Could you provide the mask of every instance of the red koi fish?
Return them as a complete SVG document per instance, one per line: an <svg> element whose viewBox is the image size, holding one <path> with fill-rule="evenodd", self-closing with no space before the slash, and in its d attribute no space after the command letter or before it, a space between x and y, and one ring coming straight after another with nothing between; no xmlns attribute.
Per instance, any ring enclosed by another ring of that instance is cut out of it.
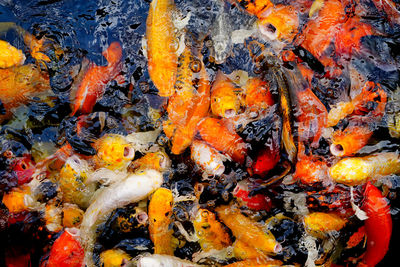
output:
<svg viewBox="0 0 400 267"><path fill-rule="evenodd" d="M100 99L103 95L107 84L118 77L122 69L121 59L122 57L122 50L121 45L117 42L113 42L102 54L108 62L108 66L98 66L92 63L89 67L78 87L73 105L73 111L71 115L74 116L78 112L84 114L90 113L98 99Z"/></svg>
<svg viewBox="0 0 400 267"><path fill-rule="evenodd" d="M225 153L235 161L243 165L247 152L247 148L246 144L242 138L235 132L231 130L226 126L222 120L217 119L208 117L204 119L200 122L198 126L198 130L203 140L205 141L216 149L224 153Z"/></svg>
<svg viewBox="0 0 400 267"><path fill-rule="evenodd" d="M251 180L244 180L239 182L232 193L237 199L241 201L244 205L253 210L264 210L268 211L271 209L272 205L271 200L268 196L261 194L257 194L251 197L249 195L250 192L258 187L260 183L249 181Z"/></svg>
<svg viewBox="0 0 400 267"><path fill-rule="evenodd" d="M279 161L280 159L279 147L273 146L266 146L261 149L258 154L255 161L252 166L252 169L253 173L262 177L266 175L269 171L273 169Z"/></svg>
<svg viewBox="0 0 400 267"><path fill-rule="evenodd" d="M24 155L23 157L19 157L15 159L12 169L15 173L17 177L18 181L18 184L21 185L30 182L35 171L35 164L30 155Z"/></svg>
<svg viewBox="0 0 400 267"><path fill-rule="evenodd" d="M381 191L369 182L367 182L364 193L365 201L362 209L367 213L368 218L365 222L365 229L367 237L367 249L362 261L358 266L374 266L382 260L387 253L392 232L392 220L390 212L390 207L385 199L382 195Z"/></svg>
<svg viewBox="0 0 400 267"><path fill-rule="evenodd" d="M75 234L78 230L74 228L69 228L55 241L51 249L49 258L47 262L43 267L81 267L85 265L83 265L84 257L84 251L82 247Z"/></svg>

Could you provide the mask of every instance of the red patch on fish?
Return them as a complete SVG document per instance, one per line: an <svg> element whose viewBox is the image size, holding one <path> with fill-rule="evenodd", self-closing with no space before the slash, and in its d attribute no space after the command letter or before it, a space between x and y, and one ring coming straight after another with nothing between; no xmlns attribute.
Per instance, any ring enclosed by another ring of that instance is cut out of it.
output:
<svg viewBox="0 0 400 267"><path fill-rule="evenodd" d="M260 183L254 182L252 182L248 180L244 180L240 182L239 182L235 188L232 194L237 198L243 202L249 209L256 210L264 210L268 211L271 209L272 205L271 200L268 196L261 194L257 194L253 196L250 197L249 194L252 190L256 189L259 184Z"/></svg>

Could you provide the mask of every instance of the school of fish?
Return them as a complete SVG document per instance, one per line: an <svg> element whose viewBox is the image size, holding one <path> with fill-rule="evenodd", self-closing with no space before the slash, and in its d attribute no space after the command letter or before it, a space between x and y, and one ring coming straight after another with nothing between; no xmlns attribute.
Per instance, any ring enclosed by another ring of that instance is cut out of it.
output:
<svg viewBox="0 0 400 267"><path fill-rule="evenodd" d="M70 266L74 267L159 266L377 266L395 245L391 243L397 194L400 175L400 94L399 57L400 3L390 0L301 0L287 1L253 0L215 0L219 13L208 32L200 36L191 32L190 22L195 14L187 15L174 0L151 0L148 9L142 51L146 58L149 83L158 94L159 107L147 110L153 126L143 131L131 124L133 119L105 109L105 104L115 88L125 88L129 96L136 85L130 82L124 66L127 45L119 41L110 42L102 54L106 63L100 66L84 57L66 91L65 119L47 124L56 125L61 137L57 143L33 143L22 153L1 141L0 182L0 232L16 231L32 233L41 246L18 250L18 245L5 248L4 265L9 266ZM29 113L29 103L42 103L52 108L58 96L52 91L54 68L69 53L50 38L35 36L14 23L0 22L0 32L13 32L21 39L19 46L0 39L0 134L14 135L13 127L21 127L21 113ZM224 24L230 19L228 9L248 18L251 24L235 30L235 25ZM252 68L232 69L228 65L238 55L248 58ZM385 45L392 48L382 60L374 49ZM126 109L132 108L133 103L116 103Z"/></svg>

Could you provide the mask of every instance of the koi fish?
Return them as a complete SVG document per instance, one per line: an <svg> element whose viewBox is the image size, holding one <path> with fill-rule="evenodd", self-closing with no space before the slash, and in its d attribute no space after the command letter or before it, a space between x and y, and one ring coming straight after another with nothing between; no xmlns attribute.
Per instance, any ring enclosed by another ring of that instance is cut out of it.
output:
<svg viewBox="0 0 400 267"><path fill-rule="evenodd" d="M225 157L212 147L204 142L200 141L193 141L191 148L191 157L194 162L203 170L209 175L218 176L222 174L225 170L224 164L223 162Z"/></svg>
<svg viewBox="0 0 400 267"><path fill-rule="evenodd" d="M131 144L128 143L124 136L116 134L107 134L94 142L94 148L98 151L94 157L94 161L96 165L96 168L100 168L104 167L113 170L124 170L134 158L135 152Z"/></svg>
<svg viewBox="0 0 400 267"><path fill-rule="evenodd" d="M16 158L13 163L12 166L12 171L14 171L16 175L18 180L18 184L21 185L29 182L32 180L32 176L35 172L36 171L35 164L30 155L25 155L22 157Z"/></svg>
<svg viewBox="0 0 400 267"><path fill-rule="evenodd" d="M203 251L209 251L213 249L220 250L227 247L231 245L230 237L226 230L223 227L221 223L217 221L214 213L206 209L199 209L195 217L193 224L196 234L199 239L199 243Z"/></svg>
<svg viewBox="0 0 400 267"><path fill-rule="evenodd" d="M170 228L170 224L172 223L171 215L172 217L173 196L171 190L164 188L160 188L155 191L150 200L148 209L149 223L149 227L150 237L154 245L154 253L157 254L174 255L173 236L173 232Z"/></svg>
<svg viewBox="0 0 400 267"><path fill-rule="evenodd" d="M279 147L274 147L274 143L273 145L264 146L259 152L251 168L253 173L262 177L264 177L268 172L274 168L279 161L280 159L280 154Z"/></svg>
<svg viewBox="0 0 400 267"><path fill-rule="evenodd" d="M62 223L65 228L79 227L80 224L83 218L84 213L85 212L78 207L79 206L72 204L66 203L63 205L62 212L63 216L62 217Z"/></svg>
<svg viewBox="0 0 400 267"><path fill-rule="evenodd" d="M236 207L230 206L220 206L215 209L218 216L222 221L232 232L236 239L240 240L250 245L264 253L269 254L274 254L280 252L282 248L280 244L276 241L274 236L269 232L265 232L254 222L249 218L241 214L241 213Z"/></svg>
<svg viewBox="0 0 400 267"><path fill-rule="evenodd" d="M246 144L240 136L236 134L236 132L229 130L224 124L222 120L217 119L208 117L204 119L199 123L198 128L199 133L203 140L212 146L219 151L226 154L238 163L243 164L247 153L247 148Z"/></svg>
<svg viewBox="0 0 400 267"><path fill-rule="evenodd" d="M298 126L299 141L302 142L309 140L312 140L311 147L317 147L322 134L322 130L326 127L328 113L326 108L318 98L309 88L308 88L304 90L297 92L298 106L300 112L297 116Z"/></svg>
<svg viewBox="0 0 400 267"><path fill-rule="evenodd" d="M318 238L324 238L330 232L335 231L339 231L347 224L347 220L334 213L317 212L313 212L304 216L304 223L306 231L310 234Z"/></svg>
<svg viewBox="0 0 400 267"><path fill-rule="evenodd" d="M272 207L271 199L267 196L263 194L257 194L253 196L249 196L250 191L251 192L259 186L259 182L253 182L247 179L241 181L237 183L237 185L233 191L232 193L240 202L244 203L244 205L250 209L255 210L264 210L269 211Z"/></svg>
<svg viewBox="0 0 400 267"><path fill-rule="evenodd" d="M234 244L233 245L233 252L236 258L244 260L249 259L263 259L267 257L266 255L259 251L255 248L240 240L236 240Z"/></svg>
<svg viewBox="0 0 400 267"><path fill-rule="evenodd" d="M327 163L323 159L313 155L307 156L309 155L304 155L298 158L295 168L295 172L292 176L297 180L298 180L303 184L310 185L319 182L323 181L327 176L328 168Z"/></svg>
<svg viewBox="0 0 400 267"><path fill-rule="evenodd" d="M211 90L211 109L213 114L225 118L231 117L236 115L239 111L241 103L240 95L241 93L241 89L236 87L234 83L224 74L220 71L218 72Z"/></svg>
<svg viewBox="0 0 400 267"><path fill-rule="evenodd" d="M22 51L13 46L9 43L5 41L1 40L0 41L0 52L1 50L0 57L0 68L8 68L23 65L23 64L25 60L25 56Z"/></svg>
<svg viewBox="0 0 400 267"><path fill-rule="evenodd" d="M372 179L377 179L380 177L398 173L400 172L400 157L397 153L391 152L385 152L363 157L357 157L345 158L341 160L331 167L329 170L330 177L335 181L350 186L362 184Z"/></svg>
<svg viewBox="0 0 400 267"><path fill-rule="evenodd" d="M24 65L7 69L0 69L0 103L3 107L3 113L0 113L0 123L12 117L12 109L19 107L19 106L27 104L33 97L45 92L50 92L51 88L50 86L48 74L42 71L34 65L30 64L28 65Z"/></svg>
<svg viewBox="0 0 400 267"><path fill-rule="evenodd" d="M122 266L131 260L132 257L121 249L112 249L104 251L100 254L100 256L101 266L106 267L111 267Z"/></svg>
<svg viewBox="0 0 400 267"><path fill-rule="evenodd" d="M298 14L293 7L286 5L278 4L271 7L264 9L262 13L258 13L258 19L259 17L258 26L261 33L267 37L272 40L278 39L280 41L291 42L295 36L298 32L299 24L299 19Z"/></svg>
<svg viewBox="0 0 400 267"><path fill-rule="evenodd" d="M254 78L250 78L247 82L244 88L245 92L245 103L246 107L255 107L259 109L265 109L269 107L274 104L274 101L271 93L269 89L269 85L264 81L259 78L255 77Z"/></svg>
<svg viewBox="0 0 400 267"><path fill-rule="evenodd" d="M89 202L94 192L95 188L95 184L87 185L86 183L89 171L90 171L88 163L84 160L79 158L79 157L75 155L68 158L60 171L59 175L57 179L61 190L63 193L62 195L65 202L77 204L81 207L86 208L89 204Z"/></svg>
<svg viewBox="0 0 400 267"><path fill-rule="evenodd" d="M150 152L146 154L142 157L132 162L132 163L129 167L132 169L153 169L161 172L165 171L171 167L171 161L166 153L162 151L157 151L159 152Z"/></svg>
<svg viewBox="0 0 400 267"><path fill-rule="evenodd" d="M186 125L177 128L174 136L172 141L172 145L171 152L174 154L179 154L183 152L191 143L197 130L197 126L202 119L207 116L210 105L210 81L209 83L207 72L203 63L201 61L200 78L197 90L197 96L194 101L195 103L193 111L189 117Z"/></svg>
<svg viewBox="0 0 400 267"><path fill-rule="evenodd" d="M147 170L138 172L129 176L121 181L112 184L104 189L91 200L91 203L85 213L80 227L82 244L85 250L85 262L88 267L94 267L93 258L93 250L96 237L96 230L99 224L105 221L110 213L115 209L131 203L134 203L146 198L147 196L160 187L163 181L162 175L157 171L149 169Z"/></svg>
<svg viewBox="0 0 400 267"><path fill-rule="evenodd" d="M74 116L78 112L82 114L90 113L96 103L103 95L107 84L118 77L122 69L121 59L122 57L122 49L119 42L112 42L109 46L102 54L106 59L109 65L105 66L98 66L92 62L82 80L79 84L75 85L77 87L76 91L75 98L72 104L72 110L71 116Z"/></svg>
<svg viewBox="0 0 400 267"><path fill-rule="evenodd" d="M369 140L373 133L367 126L355 126L349 125L345 130L339 130L335 131L332 135L332 143L330 147L331 153L335 156L341 157L348 156L352 155L357 152L367 144Z"/></svg>
<svg viewBox="0 0 400 267"><path fill-rule="evenodd" d="M299 38L296 38L296 43L301 44L301 46L309 51L312 55L318 59L321 59L324 52L326 50L333 39L336 33L340 28L342 23L344 22L345 16L344 8L340 0L333 0L331 1L325 1L323 6L319 11L317 16L309 21L306 26Z"/></svg>
<svg viewBox="0 0 400 267"><path fill-rule="evenodd" d="M363 209L367 214L368 218L365 222L365 230L367 237L367 249L361 264L358 266L374 266L382 260L388 250L392 231L392 220L390 212L390 207L385 199L382 195L381 191L369 182L367 182L364 193L364 202Z"/></svg>
<svg viewBox="0 0 400 267"><path fill-rule="evenodd" d="M336 52L343 56L344 55L350 56L354 52L360 52L361 46L361 38L365 36L372 35L375 33L371 25L360 21L359 17L351 17L346 21L335 35L335 48Z"/></svg>
<svg viewBox="0 0 400 267"><path fill-rule="evenodd" d="M10 213L19 213L28 210L28 206L25 202L25 197L26 195L30 195L30 188L25 186L21 186L23 187L18 187L14 188L9 192L4 194L2 199L2 203L6 206Z"/></svg>
<svg viewBox="0 0 400 267"><path fill-rule="evenodd" d="M148 61L148 69L150 77L156 87L159 91L159 95L163 97L171 97L175 91L174 86L176 79L178 59L173 45L177 45L177 41L175 39L175 30L172 18L171 12L174 8L174 0L154 0L151 2L146 24L147 51Z"/></svg>
<svg viewBox="0 0 400 267"><path fill-rule="evenodd" d="M50 255L44 267L65 267L69 266L74 267L79 267L83 266L84 256L84 251L80 243L79 238L79 230L76 228L67 228L54 243L50 251Z"/></svg>
<svg viewBox="0 0 400 267"><path fill-rule="evenodd" d="M350 101L346 102L340 102L333 106L328 114L327 127L335 126L340 120L345 118L349 115L355 114L356 115L366 115L367 112L367 116L363 116L363 120L366 122L371 122L380 120L384 114L387 101L387 95L380 85L370 81L367 81L361 90L359 94ZM369 110L368 105L369 102L373 102L378 103L374 109L375 110Z"/></svg>

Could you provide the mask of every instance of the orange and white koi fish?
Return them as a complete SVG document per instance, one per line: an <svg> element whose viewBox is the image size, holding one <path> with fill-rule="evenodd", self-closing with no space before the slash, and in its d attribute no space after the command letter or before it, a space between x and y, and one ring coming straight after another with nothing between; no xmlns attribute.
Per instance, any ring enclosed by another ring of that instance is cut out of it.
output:
<svg viewBox="0 0 400 267"><path fill-rule="evenodd" d="M398 173L400 172L400 158L399 154L392 152L385 152L363 157L357 157L345 158L341 160L331 167L329 171L330 177L335 181L339 183L345 184L350 186L362 184L370 180L379 179L380 177Z"/></svg>
<svg viewBox="0 0 400 267"><path fill-rule="evenodd" d="M17 66L19 66L23 64L25 60L25 56L22 51L13 46L9 43L5 41L1 40L0 41L0 68L7 68Z"/></svg>
<svg viewBox="0 0 400 267"><path fill-rule="evenodd" d="M233 206L220 206L216 208L217 215L222 221L232 232L236 239L240 240L250 245L264 253L269 254L274 254L280 252L282 248L280 244L276 241L274 236L269 232L265 232L254 222L249 218L245 216L241 213L239 209Z"/></svg>
<svg viewBox="0 0 400 267"><path fill-rule="evenodd" d="M148 69L150 77L156 87L159 91L159 95L163 97L171 97L175 91L174 87L176 79L178 61L174 45L177 47L178 43L175 38L175 29L173 24L171 11L174 9L174 0L153 0L150 5L149 13L147 18L146 25L147 50L148 62Z"/></svg>
<svg viewBox="0 0 400 267"><path fill-rule="evenodd" d="M241 105L241 94L242 89L236 87L234 83L224 74L220 70L216 77L213 85L211 89L211 109L213 114L225 118L232 117L238 113Z"/></svg>
<svg viewBox="0 0 400 267"><path fill-rule="evenodd" d="M209 175L217 176L222 175L225 169L223 162L225 157L212 147L206 143L202 141L196 140L192 142L191 149L191 157L194 162L203 170Z"/></svg>
<svg viewBox="0 0 400 267"><path fill-rule="evenodd" d="M79 230L75 228L67 228L61 235L54 243L50 251L50 255L47 261L44 266L47 267L80 267L84 265L84 251L80 243L79 238Z"/></svg>
<svg viewBox="0 0 400 267"><path fill-rule="evenodd" d="M226 154L230 157L235 161L239 163L243 164L247 153L247 145L239 135L235 132L231 130L226 126L222 120L217 119L208 117L204 119L200 122L198 126L198 130L202 139L219 151Z"/></svg>
<svg viewBox="0 0 400 267"><path fill-rule="evenodd" d="M154 253L157 254L174 255L173 232L170 226L172 220L171 215L172 217L173 196L171 190L164 188L160 188L155 191L150 200L148 209L149 227L150 237L154 245Z"/></svg>
<svg viewBox="0 0 400 267"><path fill-rule="evenodd" d="M77 112L84 114L90 113L96 103L103 95L107 84L118 77L122 69L121 59L122 57L122 49L119 42L112 42L109 46L102 54L108 62L108 66L98 66L92 62L90 65L81 82L76 85L77 89L75 95L75 99L72 104L72 111L71 115L74 116Z"/></svg>
<svg viewBox="0 0 400 267"><path fill-rule="evenodd" d="M34 65L29 64L7 69L0 69L0 106L4 109L5 113L0 113L0 123L5 120L12 118L12 109L28 103L33 97L45 92L50 92L51 89L48 74L42 71Z"/></svg>
<svg viewBox="0 0 400 267"><path fill-rule="evenodd" d="M353 155L366 145L373 133L367 126L350 125L343 130L336 130L332 135L332 143L330 147L331 153L335 156L341 157Z"/></svg>
<svg viewBox="0 0 400 267"><path fill-rule="evenodd" d="M203 251L208 251L213 249L220 250L229 246L231 242L229 235L220 222L217 221L214 213L206 209L199 209L193 222L194 229L199 239L199 243Z"/></svg>
<svg viewBox="0 0 400 267"><path fill-rule="evenodd" d="M156 152L150 152L146 154L142 157L132 162L130 166L128 167L131 169L154 169L158 171L163 172L170 168L171 166L171 161L168 156L164 151L160 151Z"/></svg>

